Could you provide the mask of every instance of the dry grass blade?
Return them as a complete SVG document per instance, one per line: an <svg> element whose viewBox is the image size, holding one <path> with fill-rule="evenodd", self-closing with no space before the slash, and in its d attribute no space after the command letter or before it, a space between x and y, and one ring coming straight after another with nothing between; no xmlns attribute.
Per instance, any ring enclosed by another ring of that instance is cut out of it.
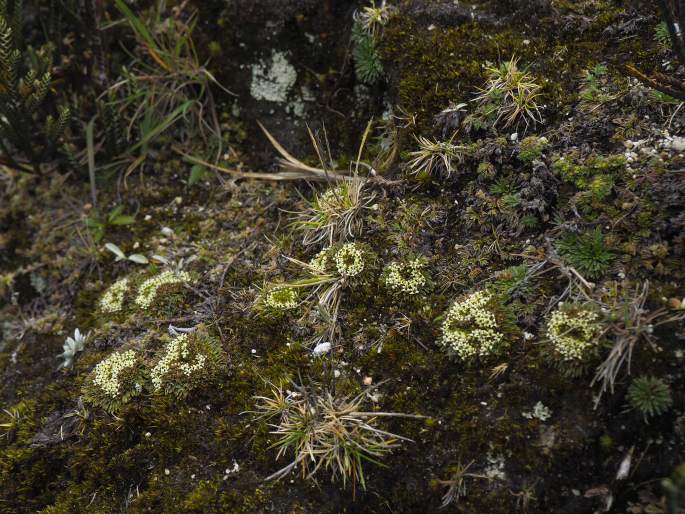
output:
<svg viewBox="0 0 685 514"><path fill-rule="evenodd" d="M184 158L187 162L204 166L208 168L231 176L237 179L251 179L281 181L302 180L310 180L329 181L324 177L315 177L309 172L302 172L288 171L275 173L247 172L239 170L227 168L214 164L189 154L177 147L174 147L173 150Z"/></svg>
<svg viewBox="0 0 685 514"><path fill-rule="evenodd" d="M649 283L645 282L641 288L636 288L633 298L624 305L604 306L614 312L617 319L610 326L608 331L615 336L615 342L607 357L598 367L590 385L600 383L600 393L595 402L595 407L599 404L602 394L608 391L613 392L615 383L621 371L625 365L628 374L630 374L632 354L637 343L641 341L654 342L654 329L659 326L685 320L685 312L671 315L663 307L649 313L645 307L647 301L649 289Z"/></svg>
<svg viewBox="0 0 685 514"><path fill-rule="evenodd" d="M317 168L307 165L290 154L259 121L257 123L272 145L281 156L279 162L283 168L295 170L302 172L309 173L309 176L314 179L329 181L334 180L345 180L347 173L339 170L328 170L321 168ZM318 155L321 160L321 154L310 130L310 137L311 137Z"/></svg>

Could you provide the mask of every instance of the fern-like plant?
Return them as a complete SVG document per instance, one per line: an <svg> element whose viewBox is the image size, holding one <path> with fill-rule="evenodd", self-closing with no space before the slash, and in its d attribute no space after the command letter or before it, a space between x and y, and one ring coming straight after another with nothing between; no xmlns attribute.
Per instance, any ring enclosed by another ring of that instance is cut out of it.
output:
<svg viewBox="0 0 685 514"><path fill-rule="evenodd" d="M52 59L50 45L45 45L37 51L30 47L22 51L22 23L23 17L22 0L14 0L9 6L6 0L0 0L0 162L15 169L41 174L40 164L55 158L60 150L67 154L71 154L63 142L63 136L70 121L71 113L68 107L57 108L56 112L46 115L43 108L49 95L52 79L51 71Z"/></svg>

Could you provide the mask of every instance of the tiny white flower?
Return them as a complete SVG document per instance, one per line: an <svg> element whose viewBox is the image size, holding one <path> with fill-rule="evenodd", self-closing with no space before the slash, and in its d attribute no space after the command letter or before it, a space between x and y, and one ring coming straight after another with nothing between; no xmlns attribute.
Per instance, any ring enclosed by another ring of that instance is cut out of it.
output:
<svg viewBox="0 0 685 514"><path fill-rule="evenodd" d="M329 342L323 342L316 345L312 352L315 357L319 357L327 353L331 350L331 343Z"/></svg>

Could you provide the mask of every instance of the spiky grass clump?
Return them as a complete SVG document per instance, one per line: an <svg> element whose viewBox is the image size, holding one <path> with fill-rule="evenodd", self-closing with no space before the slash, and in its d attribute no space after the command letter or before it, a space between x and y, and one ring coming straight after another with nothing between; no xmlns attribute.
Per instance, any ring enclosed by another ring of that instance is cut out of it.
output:
<svg viewBox="0 0 685 514"><path fill-rule="evenodd" d="M566 262L584 276L593 279L601 278L610 268L615 258L613 252L608 248L603 235L600 229L596 228L594 231L579 234L573 233L568 233L560 238L557 242L556 247L559 253Z"/></svg>
<svg viewBox="0 0 685 514"><path fill-rule="evenodd" d="M155 362L150 371L150 378L153 392L170 396L181 399L186 397L192 390L209 385L213 382L226 361L220 342L215 338L210 336L201 328L192 333L183 333L168 341L158 354Z"/></svg>
<svg viewBox="0 0 685 514"><path fill-rule="evenodd" d="M331 480L342 479L344 486L349 482L365 487L364 462L378 463L378 459L400 446L399 442L412 440L388 432L378 427L380 416L406 416L402 414L362 411L362 405L365 397L364 393L354 397L338 396L329 391L293 385L294 392L284 391L283 387L272 387L271 396L257 396L257 418L271 420L272 433L277 439L272 448L278 449L277 459L287 454L292 455L292 462L266 479L282 479L295 469L299 469L304 479L314 479L316 474L323 469L331 473Z"/></svg>
<svg viewBox="0 0 685 514"><path fill-rule="evenodd" d="M409 172L414 175L425 176L430 176L441 175L449 177L454 169L454 165L463 162L465 147L458 145L454 145L451 141L443 142L431 140L422 136L415 136L419 149L410 153L411 159L408 163Z"/></svg>
<svg viewBox="0 0 685 514"><path fill-rule="evenodd" d="M499 66L487 66L486 71L487 81L485 87L480 90L480 94L473 100L477 105L476 117L480 117L491 123L493 127L501 126L505 128L522 128L524 133L530 126L534 126L542 121L539 103L542 87L537 83L532 75L518 67L518 58L512 57L510 61L503 63Z"/></svg>
<svg viewBox="0 0 685 514"><path fill-rule="evenodd" d="M546 336L550 346L550 352L546 354L553 362L561 372L569 376L577 376L584 370L588 362L597 356L600 346L600 341L606 327L599 313L589 305L573 303L560 303L558 309L551 314L547 323Z"/></svg>
<svg viewBox="0 0 685 514"><path fill-rule="evenodd" d="M508 347L509 343L506 332L511 330L511 323L510 314L496 295L487 291L477 291L453 303L448 310L442 325L442 337L439 342L449 353L465 361L473 360L477 357L487 357L500 354Z"/></svg>
<svg viewBox="0 0 685 514"><path fill-rule="evenodd" d="M375 0L372 0L370 6L365 6L359 11L355 11L354 18L357 25L367 34L375 38L388 22L394 11L394 9L383 0L377 5Z"/></svg>
<svg viewBox="0 0 685 514"><path fill-rule="evenodd" d="M144 363L140 354L132 349L118 351L112 354L97 364L87 379L83 391L85 400L90 403L112 413L116 412L133 398L141 393L143 389L144 377L143 373Z"/></svg>
<svg viewBox="0 0 685 514"><path fill-rule="evenodd" d="M669 410L673 402L669 386L663 380L653 377L644 376L634 379L629 388L627 397L631 407L639 411L643 416L646 422L649 417L661 415Z"/></svg>
<svg viewBox="0 0 685 514"><path fill-rule="evenodd" d="M360 232L362 223L361 216L364 210L369 208L375 195L366 191L364 180L357 178L345 180L321 193L315 193L314 197L302 211L293 212L295 218L292 224L295 229L303 233L303 244L308 245L315 244L325 241L331 246L336 240L344 240L349 237L353 237Z"/></svg>
<svg viewBox="0 0 685 514"><path fill-rule="evenodd" d="M427 259L424 257L419 257L403 262L393 262L386 266L381 276L381 281L394 295L401 296L407 295L414 296L426 291L430 286L430 278L427 269Z"/></svg>

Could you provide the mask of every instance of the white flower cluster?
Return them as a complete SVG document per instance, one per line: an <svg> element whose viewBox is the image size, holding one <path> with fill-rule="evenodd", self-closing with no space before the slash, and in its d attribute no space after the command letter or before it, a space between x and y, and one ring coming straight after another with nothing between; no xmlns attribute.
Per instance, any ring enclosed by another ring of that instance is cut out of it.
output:
<svg viewBox="0 0 685 514"><path fill-rule="evenodd" d="M194 355L194 359L188 360L191 356L188 340L188 334L181 334L168 343L165 348L163 356L151 371L151 381L155 391L159 391L163 384L165 375L174 369L180 370L185 376L189 377L194 373L203 368L207 359L206 355L200 354Z"/></svg>
<svg viewBox="0 0 685 514"><path fill-rule="evenodd" d="M579 361L585 358L589 350L597 344L597 337L601 329L598 312L585 308L571 310L559 309L553 312L548 322L547 329L547 336L552 343L555 349L565 361Z"/></svg>
<svg viewBox="0 0 685 514"><path fill-rule="evenodd" d="M296 290L290 287L282 288L277 288L272 289L267 292L263 300L265 305L270 308L281 311L294 309L298 307L298 294Z"/></svg>
<svg viewBox="0 0 685 514"><path fill-rule="evenodd" d="M495 353L504 340L504 335L498 331L498 325L495 315L486 308L492 297L487 292L479 291L470 295L463 301L454 303L447 312L443 327L442 344L452 350L462 359L466 359L479 355L483 356Z"/></svg>
<svg viewBox="0 0 685 514"><path fill-rule="evenodd" d="M125 296L129 289L129 278L125 277L117 281L108 288L101 298L99 304L102 311L106 313L112 313L119 312L122 308Z"/></svg>
<svg viewBox="0 0 685 514"><path fill-rule="evenodd" d="M388 265L386 269L385 280L385 286L396 292L404 293L410 295L415 295L419 293L422 288L426 286L426 277L424 273L425 267L425 262L421 258L417 258L405 263L398 263L394 262Z"/></svg>
<svg viewBox="0 0 685 514"><path fill-rule="evenodd" d="M353 277L358 275L363 271L365 266L364 259L364 255L363 251L359 249L355 243L346 243L337 251L334 257L336 268L339 274L344 277Z"/></svg>
<svg viewBox="0 0 685 514"><path fill-rule="evenodd" d="M145 281L140 285L135 302L141 308L146 309L150 307L156 298L158 289L165 285L187 283L191 282L191 277L189 273L184 271L179 272L167 270Z"/></svg>
<svg viewBox="0 0 685 514"><path fill-rule="evenodd" d="M126 350L128 351L115 353L105 359L95 366L93 382L98 387L108 396L116 399L120 393L121 384L119 380L120 373L124 370L135 366L137 358L136 354L134 350Z"/></svg>
<svg viewBox="0 0 685 514"><path fill-rule="evenodd" d="M314 268L316 272L321 274L325 273L328 265L328 247L322 250L315 256L310 260L309 265Z"/></svg>
<svg viewBox="0 0 685 514"><path fill-rule="evenodd" d="M320 210L325 213L335 212L345 207L345 191L342 187L338 186L333 188L329 189L319 196L317 201L319 209Z"/></svg>

